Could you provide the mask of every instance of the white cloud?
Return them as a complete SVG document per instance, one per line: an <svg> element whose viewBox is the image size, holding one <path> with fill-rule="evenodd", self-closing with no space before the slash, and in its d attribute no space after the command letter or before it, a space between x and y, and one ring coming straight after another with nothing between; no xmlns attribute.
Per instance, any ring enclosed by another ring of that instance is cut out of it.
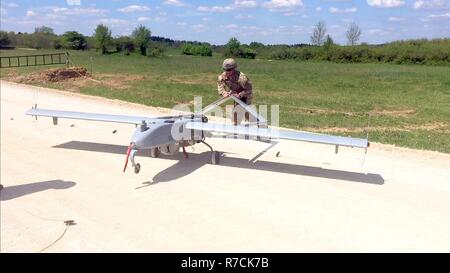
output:
<svg viewBox="0 0 450 273"><path fill-rule="evenodd" d="M225 6L211 6L213 7L207 6L199 6L196 10L203 12L221 12L221 13L225 12L229 12L237 9L244 8L252 8L257 6L257 2L256 1L242 0L234 0L233 4Z"/></svg>
<svg viewBox="0 0 450 273"><path fill-rule="evenodd" d="M118 11L126 13L139 12L148 11L151 9L147 6L131 5L126 7L118 9Z"/></svg>
<svg viewBox="0 0 450 273"><path fill-rule="evenodd" d="M369 28L368 33L373 34L377 34L383 31L380 29L370 29Z"/></svg>
<svg viewBox="0 0 450 273"><path fill-rule="evenodd" d="M168 0L164 1L164 4L169 5L180 7L187 6L187 4L180 0Z"/></svg>
<svg viewBox="0 0 450 273"><path fill-rule="evenodd" d="M37 13L33 11L29 10L26 12L26 17L32 17L37 15Z"/></svg>
<svg viewBox="0 0 450 273"><path fill-rule="evenodd" d="M251 15L247 15L239 14L234 17L237 19L251 19L255 17Z"/></svg>
<svg viewBox="0 0 450 273"><path fill-rule="evenodd" d="M233 10L234 9L230 6L216 6L210 7L204 6L200 6L196 9L199 11L204 12L229 12Z"/></svg>
<svg viewBox="0 0 450 273"><path fill-rule="evenodd" d="M330 13L353 13L357 12L357 8L355 7L351 8L339 9L341 8L330 7L329 10Z"/></svg>
<svg viewBox="0 0 450 273"><path fill-rule="evenodd" d="M433 18L450 18L450 13L444 13L446 14L436 15L431 15L428 17Z"/></svg>
<svg viewBox="0 0 450 273"><path fill-rule="evenodd" d="M55 13L64 13L70 10L67 8L61 8L55 7L57 8L52 8L51 11Z"/></svg>
<svg viewBox="0 0 450 273"><path fill-rule="evenodd" d="M250 8L258 6L256 1L248 0L236 0L234 1L234 5L237 9L237 7Z"/></svg>
<svg viewBox="0 0 450 273"><path fill-rule="evenodd" d="M415 1L413 5L414 10L415 9L419 9L423 7L425 3L424 1Z"/></svg>
<svg viewBox="0 0 450 273"><path fill-rule="evenodd" d="M261 29L257 26L242 26L241 28L244 30L248 30L255 31Z"/></svg>
<svg viewBox="0 0 450 273"><path fill-rule="evenodd" d="M302 0L273 0L265 2L262 5L263 7L268 9L273 10L284 9L282 10L290 9L303 6L303 4Z"/></svg>
<svg viewBox="0 0 450 273"><path fill-rule="evenodd" d="M56 14L69 15L85 15L98 16L102 16L108 11L103 9L89 8L52 8L52 12Z"/></svg>
<svg viewBox="0 0 450 273"><path fill-rule="evenodd" d="M343 22L346 23L352 23L355 21L353 19L345 18L340 20Z"/></svg>
<svg viewBox="0 0 450 273"><path fill-rule="evenodd" d="M426 1L418 0L413 3L413 8L416 9L437 9L450 8L450 3L448 3L444 0L430 0Z"/></svg>
<svg viewBox="0 0 450 273"><path fill-rule="evenodd" d="M392 16L394 17L390 17L389 16L388 21L395 22L399 22L407 20L405 19L407 18L400 17L396 17Z"/></svg>
<svg viewBox="0 0 450 273"><path fill-rule="evenodd" d="M450 18L450 12L443 14L432 14L428 16L425 18L421 19L421 21L426 22L434 20L449 20Z"/></svg>
<svg viewBox="0 0 450 273"><path fill-rule="evenodd" d="M66 0L67 5L71 6L75 5L80 6L81 4L81 0Z"/></svg>
<svg viewBox="0 0 450 273"><path fill-rule="evenodd" d="M187 23L183 22L179 22L175 24L178 26L187 26Z"/></svg>
<svg viewBox="0 0 450 273"><path fill-rule="evenodd" d="M139 22L143 22L150 21L150 18L148 17L138 17L137 20Z"/></svg>
<svg viewBox="0 0 450 273"><path fill-rule="evenodd" d="M2 15L6 15L7 14L7 10L4 8L0 8L0 14Z"/></svg>
<svg viewBox="0 0 450 273"><path fill-rule="evenodd" d="M130 24L130 22L126 20L113 18L104 18L96 21L99 23L104 24L112 26L121 26Z"/></svg>
<svg viewBox="0 0 450 273"><path fill-rule="evenodd" d="M264 34L260 32L260 34L264 35L269 34L290 35L294 35L305 34L309 32L308 28L304 26L295 25L293 26L279 26L275 28L271 28L267 30L269 31L263 31L266 33Z"/></svg>
<svg viewBox="0 0 450 273"><path fill-rule="evenodd" d="M397 7L402 6L406 3L405 2L404 0L367 0L367 4L371 6L385 8Z"/></svg>
<svg viewBox="0 0 450 273"><path fill-rule="evenodd" d="M19 5L15 3L11 2L10 3L9 2L7 6L12 8L16 8L20 6Z"/></svg>
<svg viewBox="0 0 450 273"><path fill-rule="evenodd" d="M209 29L208 27L202 24L195 24L197 25L192 25L191 27L194 31L199 32L203 32Z"/></svg>
<svg viewBox="0 0 450 273"><path fill-rule="evenodd" d="M316 11L320 12L322 9L320 6L316 8Z"/></svg>
<svg viewBox="0 0 450 273"><path fill-rule="evenodd" d="M226 25L220 25L220 28L225 29L237 29L238 27L238 25L234 24L230 24Z"/></svg>

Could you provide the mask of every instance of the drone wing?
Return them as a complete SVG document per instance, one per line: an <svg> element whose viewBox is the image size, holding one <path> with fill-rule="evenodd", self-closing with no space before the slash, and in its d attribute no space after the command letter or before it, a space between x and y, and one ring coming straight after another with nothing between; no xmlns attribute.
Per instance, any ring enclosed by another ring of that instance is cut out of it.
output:
<svg viewBox="0 0 450 273"><path fill-rule="evenodd" d="M354 138L322 134L300 131L294 131L281 129L250 127L238 125L237 126L217 123L209 123L195 122L196 121L186 123L186 129L199 130L204 131L239 135L245 137L258 137L268 139L284 139L309 142L351 147L366 148L370 145L367 139Z"/></svg>
<svg viewBox="0 0 450 273"><path fill-rule="evenodd" d="M80 112L64 111L57 110L39 109L33 108L28 110L25 114L27 115L36 116L52 117L55 125L56 125L58 117L59 118L75 119L95 121L110 122L120 123L137 124L141 124L143 120L149 123L155 123L164 122L164 119L157 118L151 117L133 116L119 115L103 114L93 113Z"/></svg>

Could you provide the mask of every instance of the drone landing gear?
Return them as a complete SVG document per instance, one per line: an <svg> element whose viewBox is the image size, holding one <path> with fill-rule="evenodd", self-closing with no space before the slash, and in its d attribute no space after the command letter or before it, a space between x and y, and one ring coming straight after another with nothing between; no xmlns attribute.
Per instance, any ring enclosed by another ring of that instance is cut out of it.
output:
<svg viewBox="0 0 450 273"><path fill-rule="evenodd" d="M131 152L130 156L130 160L132 164L132 167L134 167L134 171L137 175L140 171L140 169L141 167L139 163L135 163L135 158L137 151L138 150L133 149Z"/></svg>
<svg viewBox="0 0 450 273"><path fill-rule="evenodd" d="M214 151L212 147L207 143L204 141L200 141L208 147L210 148L211 152L211 163L215 165L219 164L220 163L220 159L221 155L219 151Z"/></svg>
<svg viewBox="0 0 450 273"><path fill-rule="evenodd" d="M137 163L134 168L134 171L137 175L140 171L140 165L141 164Z"/></svg>
<svg viewBox="0 0 450 273"><path fill-rule="evenodd" d="M182 149L184 157L185 158L187 159L189 157L187 152L186 151L185 147L186 146L182 145Z"/></svg>
<svg viewBox="0 0 450 273"><path fill-rule="evenodd" d="M159 149L155 147L155 148L150 149L150 157L154 158L158 158L160 156L160 152L161 153Z"/></svg>
<svg viewBox="0 0 450 273"><path fill-rule="evenodd" d="M127 151L125 165L123 171L124 172L125 172L128 164L129 159L130 160L132 164L132 167L134 167L134 171L136 174L140 172L140 165L139 163L135 163L135 157L138 150L137 149L133 149L133 143L130 143L130 144Z"/></svg>

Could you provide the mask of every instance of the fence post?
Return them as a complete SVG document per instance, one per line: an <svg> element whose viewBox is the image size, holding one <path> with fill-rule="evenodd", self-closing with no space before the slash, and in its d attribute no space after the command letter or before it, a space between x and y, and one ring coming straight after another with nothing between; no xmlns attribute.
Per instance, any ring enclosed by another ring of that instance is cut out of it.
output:
<svg viewBox="0 0 450 273"><path fill-rule="evenodd" d="M66 64L67 68L68 68L70 64L69 61L70 63L69 58L69 52L66 51L65 53L66 59Z"/></svg>

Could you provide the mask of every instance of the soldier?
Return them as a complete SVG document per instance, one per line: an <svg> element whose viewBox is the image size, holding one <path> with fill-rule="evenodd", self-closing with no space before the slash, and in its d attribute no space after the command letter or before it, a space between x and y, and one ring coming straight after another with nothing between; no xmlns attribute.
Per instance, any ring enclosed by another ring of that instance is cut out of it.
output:
<svg viewBox="0 0 450 273"><path fill-rule="evenodd" d="M250 105L252 101L253 95L252 88L252 84L249 78L243 73L237 70L237 64L234 59L230 58L224 60L223 65L224 72L218 77L218 93L224 97L227 97L231 95L234 95L244 102L245 104ZM238 115L238 112L243 110L235 101L233 112L233 124L235 125L240 124L243 115ZM249 118L249 113L245 111L245 118L248 122Z"/></svg>

